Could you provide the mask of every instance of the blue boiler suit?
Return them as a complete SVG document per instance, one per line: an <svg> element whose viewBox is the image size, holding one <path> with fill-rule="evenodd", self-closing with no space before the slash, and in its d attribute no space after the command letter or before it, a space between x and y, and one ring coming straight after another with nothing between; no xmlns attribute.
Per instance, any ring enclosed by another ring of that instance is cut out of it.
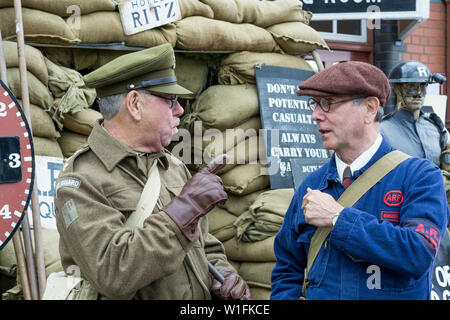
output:
<svg viewBox="0 0 450 320"><path fill-rule="evenodd" d="M308 274L309 285L306 291L306 299L430 299L433 261L449 217L449 212L441 171L427 159L409 158L388 174L373 187L352 207L344 207L330 234L327 238ZM306 223L301 208L302 200L308 187L327 193L337 200L345 189L338 179L334 155L330 161L306 178L296 191L285 217L284 222L275 239L274 248L277 261L272 273L272 290L271 299L299 299L301 292L310 241L317 227ZM381 145L370 161L360 170L354 172L353 180L359 176L380 158L394 149L389 144L384 137Z"/></svg>

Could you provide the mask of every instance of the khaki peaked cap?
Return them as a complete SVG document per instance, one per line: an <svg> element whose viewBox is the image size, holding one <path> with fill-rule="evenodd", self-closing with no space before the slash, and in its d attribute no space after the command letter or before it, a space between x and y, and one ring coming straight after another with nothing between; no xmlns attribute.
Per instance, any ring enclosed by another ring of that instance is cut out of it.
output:
<svg viewBox="0 0 450 320"><path fill-rule="evenodd" d="M169 43L120 56L83 77L87 87L96 89L98 98L126 92L135 89L140 89L144 88L152 92L158 93L178 95L182 96L193 93L178 84L175 73L175 57L173 49Z"/></svg>
<svg viewBox="0 0 450 320"><path fill-rule="evenodd" d="M298 96L327 97L339 95L352 96L373 96L378 98L382 106L384 106L390 94L391 88L388 80L383 71L376 67L367 63L355 61L347 61L332 66L317 73L299 85Z"/></svg>

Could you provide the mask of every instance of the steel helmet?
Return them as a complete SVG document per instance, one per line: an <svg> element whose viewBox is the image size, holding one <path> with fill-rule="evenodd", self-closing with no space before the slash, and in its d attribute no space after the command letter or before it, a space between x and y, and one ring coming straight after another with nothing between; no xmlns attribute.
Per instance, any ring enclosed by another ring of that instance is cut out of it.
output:
<svg viewBox="0 0 450 320"><path fill-rule="evenodd" d="M443 84L446 80L445 76L437 73L432 74L427 66L419 62L415 61L404 61L395 66L392 70L389 75L389 83L418 83L433 83L437 82Z"/></svg>

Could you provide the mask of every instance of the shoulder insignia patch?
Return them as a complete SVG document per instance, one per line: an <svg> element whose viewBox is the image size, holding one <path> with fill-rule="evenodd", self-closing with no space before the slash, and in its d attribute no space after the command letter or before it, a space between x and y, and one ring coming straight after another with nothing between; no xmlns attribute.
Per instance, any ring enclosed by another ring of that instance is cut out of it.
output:
<svg viewBox="0 0 450 320"><path fill-rule="evenodd" d="M66 230L78 217L78 214L74 201L70 198L62 207L61 209L64 220L66 226Z"/></svg>
<svg viewBox="0 0 450 320"><path fill-rule="evenodd" d="M57 198L58 189L62 187L69 187L78 189L80 187L81 183L81 182L79 179L67 177L66 178L62 178L57 180L55 187L55 194Z"/></svg>

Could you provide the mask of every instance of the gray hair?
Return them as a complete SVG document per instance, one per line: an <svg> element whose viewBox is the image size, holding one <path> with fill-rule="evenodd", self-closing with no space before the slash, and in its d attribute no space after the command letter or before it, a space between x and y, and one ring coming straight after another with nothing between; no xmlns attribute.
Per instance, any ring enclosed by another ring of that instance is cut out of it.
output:
<svg viewBox="0 0 450 320"><path fill-rule="evenodd" d="M117 94L103 97L98 99L98 104L100 112L105 120L109 120L116 116L119 110L123 104L127 93L119 93L121 94Z"/></svg>
<svg viewBox="0 0 450 320"><path fill-rule="evenodd" d="M384 110L382 106L380 105L379 105L376 116L375 117L374 121L377 122L381 122L384 115ZM359 98L357 98L353 100L353 104L356 105L360 105L365 98L363 97Z"/></svg>
<svg viewBox="0 0 450 320"><path fill-rule="evenodd" d="M116 116L119 110L122 106L126 97L127 93L126 91L125 93L121 93L104 97L98 99L98 104L100 112L105 120L109 120ZM148 96L151 95L150 92L144 89L137 90L140 94Z"/></svg>

